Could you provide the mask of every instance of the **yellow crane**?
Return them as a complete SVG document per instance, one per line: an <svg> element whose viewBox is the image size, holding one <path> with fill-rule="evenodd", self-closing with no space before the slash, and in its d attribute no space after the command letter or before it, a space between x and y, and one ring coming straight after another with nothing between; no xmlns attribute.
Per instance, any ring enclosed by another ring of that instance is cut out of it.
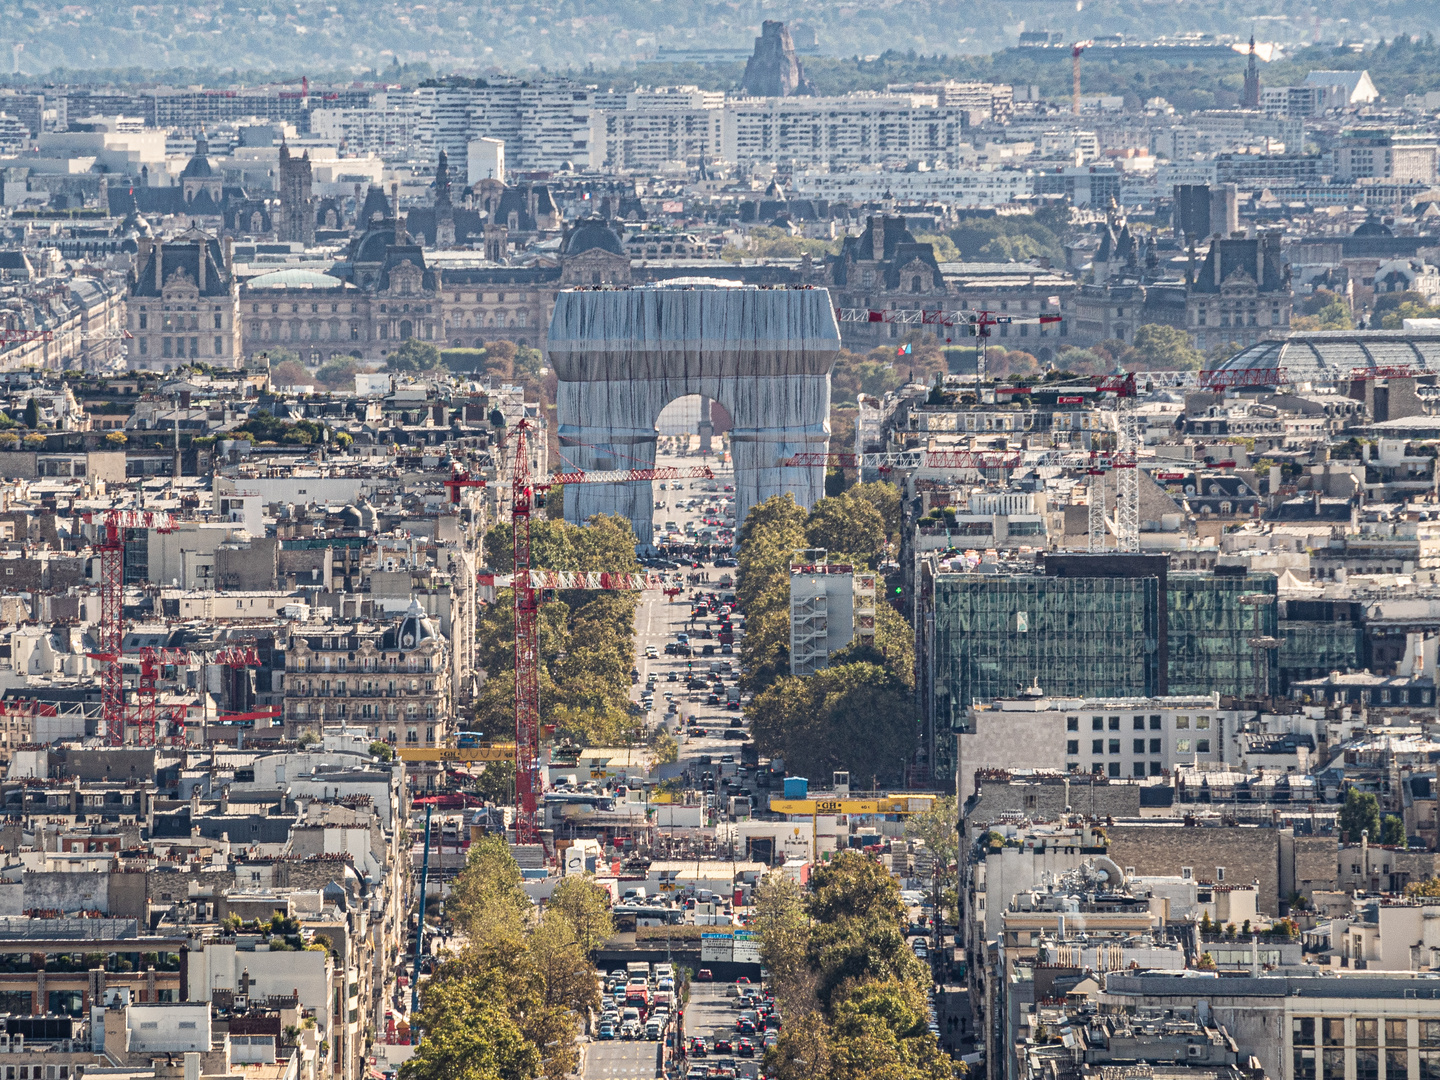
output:
<svg viewBox="0 0 1440 1080"><path fill-rule="evenodd" d="M910 814L925 813L932 809L936 795L902 795L898 796L879 796L869 799L853 799L849 798L829 799L820 798L793 800L789 799L772 799L769 808L772 813L797 816L810 816L812 820L812 859L818 862L818 817L824 815L855 814L863 815L882 814Z"/></svg>
<svg viewBox="0 0 1440 1080"><path fill-rule="evenodd" d="M400 760L408 762L501 762L514 760L515 745L501 743L481 747L463 748L397 748L396 753Z"/></svg>

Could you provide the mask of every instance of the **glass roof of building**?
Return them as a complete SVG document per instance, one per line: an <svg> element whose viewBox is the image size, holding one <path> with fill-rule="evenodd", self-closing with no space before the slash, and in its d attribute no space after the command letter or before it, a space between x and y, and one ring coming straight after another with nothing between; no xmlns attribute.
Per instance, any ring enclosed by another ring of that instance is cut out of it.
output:
<svg viewBox="0 0 1440 1080"><path fill-rule="evenodd" d="M1440 372L1440 332L1392 330L1296 332L1283 339L1263 341L1242 350L1221 364L1214 372L1236 376L1247 372L1246 382L1259 383L1267 373L1276 372L1276 382L1316 381L1329 382L1348 377L1353 370L1400 367Z"/></svg>

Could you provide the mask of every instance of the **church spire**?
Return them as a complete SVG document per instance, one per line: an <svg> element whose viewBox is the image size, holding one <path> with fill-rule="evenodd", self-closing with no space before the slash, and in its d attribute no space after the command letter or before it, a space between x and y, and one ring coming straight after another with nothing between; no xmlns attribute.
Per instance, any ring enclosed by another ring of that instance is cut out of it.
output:
<svg viewBox="0 0 1440 1080"><path fill-rule="evenodd" d="M1244 85L1242 99L1242 107L1249 109L1258 108L1260 103L1260 85L1255 38L1252 30L1249 42L1248 60L1244 80Z"/></svg>

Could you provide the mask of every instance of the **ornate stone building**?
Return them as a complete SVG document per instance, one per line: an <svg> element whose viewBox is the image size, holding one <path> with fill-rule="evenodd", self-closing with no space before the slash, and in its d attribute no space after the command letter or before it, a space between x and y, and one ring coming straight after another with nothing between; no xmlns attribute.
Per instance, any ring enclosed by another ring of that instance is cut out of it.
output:
<svg viewBox="0 0 1440 1080"><path fill-rule="evenodd" d="M133 337L128 353L131 369L165 371L197 359L217 367L237 367L243 357L239 310L239 289L233 274L229 238L222 241L201 230L193 228L168 241L139 239L135 271L128 287L127 328Z"/></svg>
<svg viewBox="0 0 1440 1080"><path fill-rule="evenodd" d="M296 737L305 730L320 733L327 726L363 727L372 739L415 749L446 745L453 717L449 644L417 603L412 602L408 613L393 626L320 624L300 626L289 638L285 659L284 722L287 737Z"/></svg>
<svg viewBox="0 0 1440 1080"><path fill-rule="evenodd" d="M297 158L291 155L287 144L282 142L279 152L279 211L275 222L277 238L283 242L299 242L308 246L314 244L316 220L312 194L312 170L307 151Z"/></svg>
<svg viewBox="0 0 1440 1080"><path fill-rule="evenodd" d="M307 364L320 364L340 355L380 361L409 337L431 342L440 347L482 347L488 341L503 339L543 349L555 293L560 289L583 284L621 284L630 282L631 262L617 233L599 218L579 221L566 233L558 258L523 267L497 266L435 270L427 264L424 248L413 242L405 227L391 219L375 221L353 241L345 259L327 274L291 268L259 276L244 284L239 297L246 356L281 347L298 352Z"/></svg>

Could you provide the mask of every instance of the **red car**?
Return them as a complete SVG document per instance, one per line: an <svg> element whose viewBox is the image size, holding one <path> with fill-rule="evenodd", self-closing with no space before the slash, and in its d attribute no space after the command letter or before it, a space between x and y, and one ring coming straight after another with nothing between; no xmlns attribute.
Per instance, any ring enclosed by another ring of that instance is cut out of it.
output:
<svg viewBox="0 0 1440 1080"><path fill-rule="evenodd" d="M698 970L696 977L696 981L713 981L713 974L711 969L702 968Z"/></svg>

